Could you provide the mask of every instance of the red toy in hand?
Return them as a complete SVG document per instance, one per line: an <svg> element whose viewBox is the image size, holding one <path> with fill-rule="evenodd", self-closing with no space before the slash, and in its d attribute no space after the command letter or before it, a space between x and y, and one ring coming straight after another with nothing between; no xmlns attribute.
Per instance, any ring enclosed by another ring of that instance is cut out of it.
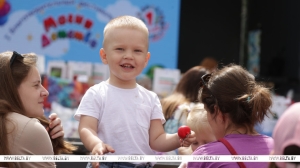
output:
<svg viewBox="0 0 300 168"><path fill-rule="evenodd" d="M187 136L187 135L191 134L191 129L187 126L182 126L178 128L178 135L181 139L185 139Z"/></svg>

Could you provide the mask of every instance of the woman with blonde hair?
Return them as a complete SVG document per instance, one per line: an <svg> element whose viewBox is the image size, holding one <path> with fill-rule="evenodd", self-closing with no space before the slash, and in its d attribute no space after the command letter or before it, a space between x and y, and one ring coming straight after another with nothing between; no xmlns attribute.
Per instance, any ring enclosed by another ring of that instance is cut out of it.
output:
<svg viewBox="0 0 300 168"><path fill-rule="evenodd" d="M173 93L167 97L162 99L161 102L164 115L166 122L164 125L164 128L167 133L176 133L179 127L186 124L187 117L191 107L192 107L198 103L198 91L200 87L201 76L209 72L202 66L196 66L191 68L186 72L184 73L176 87ZM166 153L167 154L181 154L180 151L186 149L182 147L179 151L177 150Z"/></svg>

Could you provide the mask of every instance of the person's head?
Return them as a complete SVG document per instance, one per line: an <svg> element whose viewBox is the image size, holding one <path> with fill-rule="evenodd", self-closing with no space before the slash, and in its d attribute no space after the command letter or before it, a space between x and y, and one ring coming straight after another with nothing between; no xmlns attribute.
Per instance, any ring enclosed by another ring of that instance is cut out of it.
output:
<svg viewBox="0 0 300 168"><path fill-rule="evenodd" d="M271 111L269 109L272 103L271 96L269 89L256 83L255 77L239 65L230 64L212 74L208 74L202 77L203 80L199 95L199 99L204 105L208 113L208 120L214 132L217 139L224 137L232 129L240 128L245 129L243 133L250 134L256 133L254 129L254 125L263 121L264 117Z"/></svg>
<svg viewBox="0 0 300 168"><path fill-rule="evenodd" d="M9 121L6 117L8 113L15 112L26 116L32 118L37 118L41 124L48 128L49 122L44 115L43 104L44 98L48 96L48 91L42 86L41 82L41 78L36 66L37 56L33 53L25 54L21 54L14 52L7 51L7 52L0 53L0 110L0 130L1 134L0 139L1 144L0 147L0 155L9 155L10 153L8 146L8 134L6 127L7 121L15 124L14 121ZM51 139L53 148L55 154L58 154L62 152L66 153L70 153L76 149L76 147L69 143L64 141L63 136L55 139ZM10 163L4 164L0 163L0 167L4 165L5 166L13 167Z"/></svg>
<svg viewBox="0 0 300 168"><path fill-rule="evenodd" d="M217 70L218 66L218 64L217 60L212 57L206 57L200 62L200 66L202 66L211 71L213 71Z"/></svg>
<svg viewBox="0 0 300 168"><path fill-rule="evenodd" d="M47 90L43 87L41 83L41 79L40 75L36 66L37 56L33 53L25 54L21 55L15 52L4 52L0 54L0 91L0 100L4 101L10 105L12 109L11 110L29 117L38 117L43 116L44 112L43 107L44 98L49 94Z"/></svg>
<svg viewBox="0 0 300 168"><path fill-rule="evenodd" d="M148 37L149 35L148 30L144 22L137 18L132 16L121 16L111 20L104 28L103 46L100 50L100 54L102 62L109 65L110 71L110 82L114 81L116 83L124 81L129 82L135 83L136 78L142 71L146 66L150 57L150 53L148 51L148 44L149 46Z"/></svg>
<svg viewBox="0 0 300 168"><path fill-rule="evenodd" d="M205 109L203 104L198 103L193 107L192 106L191 110L188 115L187 120L187 126L188 126L195 132L196 136L196 143L191 144L191 147L194 152L199 146L200 146L205 144L216 140L216 139L208 122L207 117L207 113Z"/></svg>
<svg viewBox="0 0 300 168"><path fill-rule="evenodd" d="M43 103L44 97L48 95L48 93L41 84L41 79L36 67L36 63L37 59L36 55L31 53L27 54L21 55L16 52L10 52L6 52L0 53L0 107L0 131L2 136L0 136L1 145L0 146L0 155L6 155L10 154L8 146L8 140L7 136L8 134L6 126L7 122L11 122L6 117L8 113L15 112L22 114L29 117L38 117L43 116ZM9 162L5 166L12 166ZM2 166L1 162L0 166Z"/></svg>
<svg viewBox="0 0 300 168"><path fill-rule="evenodd" d="M176 92L182 94L188 101L193 102L198 102L198 92L200 88L200 84L201 78L204 74L208 73L207 69L206 69L202 66L197 66L190 68L188 71L183 74L178 84L177 84L174 92Z"/></svg>
<svg viewBox="0 0 300 168"><path fill-rule="evenodd" d="M183 74L179 82L176 86L174 93L165 98L161 100L164 115L166 119L170 118L179 105L184 104L182 103L198 102L198 92L200 88L200 85L201 77L208 72L204 67L200 66L191 67L188 71Z"/></svg>
<svg viewBox="0 0 300 168"><path fill-rule="evenodd" d="M300 103L295 103L288 108L279 119L274 129L273 133L274 145L274 149L272 154L277 155L300 155ZM276 165L281 168L286 168L288 164L293 165L295 165L290 167L295 167L296 163L277 162ZM298 167L300 167L300 163L298 163Z"/></svg>

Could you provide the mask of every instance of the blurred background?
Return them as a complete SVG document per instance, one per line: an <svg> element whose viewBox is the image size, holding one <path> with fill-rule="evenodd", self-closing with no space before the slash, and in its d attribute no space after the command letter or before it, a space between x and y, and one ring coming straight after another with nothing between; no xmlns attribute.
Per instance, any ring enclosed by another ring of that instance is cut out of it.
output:
<svg viewBox="0 0 300 168"><path fill-rule="evenodd" d="M300 73L299 69L300 65L299 54L299 13L298 9L300 2L291 0L276 0L272 1L268 0L242 0L238 1L236 0L220 1L214 0L212 1L203 1L189 2L181 1L180 34L179 39L178 66L180 70L185 71L190 67L198 63L206 56L211 56L217 59L221 63L225 65L233 62L242 65L255 74L258 80L272 82L275 86L274 91L281 95L286 95L289 90L293 89L295 94L293 98L296 102L300 100L299 93L299 81Z"/></svg>
<svg viewBox="0 0 300 168"><path fill-rule="evenodd" d="M257 81L272 88L273 98L272 110L276 115L267 119L257 129L262 133L270 135L276 122L285 109L294 102L300 101L300 9L300 1L290 0L221 0L199 1L175 0L117 0L103 1L81 0L33 0L20 3L18 0L0 0L0 52L14 50L20 53L35 52L39 57L38 67L43 79L43 84L49 91L50 95L45 103L45 116L55 111L63 121L65 132L65 138L71 141L80 147L74 154L88 154L80 141L77 131L78 122L74 120L73 116L82 96L89 87L109 78L109 68L100 61L99 50L102 46L103 28L110 19L122 15L130 15L135 16L143 20L149 29L149 35L151 59L141 75L137 77L137 82L148 89L157 93L161 98L170 94L179 80L181 75L191 67L202 64L208 65L217 62L219 67L232 63L241 65L254 75ZM59 167L65 163L58 163Z"/></svg>

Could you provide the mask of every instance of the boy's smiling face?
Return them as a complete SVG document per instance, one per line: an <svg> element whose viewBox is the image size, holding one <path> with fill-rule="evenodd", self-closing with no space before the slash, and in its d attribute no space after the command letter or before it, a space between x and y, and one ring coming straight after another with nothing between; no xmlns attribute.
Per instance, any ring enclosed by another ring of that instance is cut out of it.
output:
<svg viewBox="0 0 300 168"><path fill-rule="evenodd" d="M100 50L100 54L102 62L109 65L110 73L110 77L109 81L112 85L123 88L130 88L135 87L136 83L136 78L142 71L146 66L150 57L150 53L148 51L148 35L144 32L142 30L130 28L114 28L108 31L105 36L105 40L102 49Z"/></svg>

